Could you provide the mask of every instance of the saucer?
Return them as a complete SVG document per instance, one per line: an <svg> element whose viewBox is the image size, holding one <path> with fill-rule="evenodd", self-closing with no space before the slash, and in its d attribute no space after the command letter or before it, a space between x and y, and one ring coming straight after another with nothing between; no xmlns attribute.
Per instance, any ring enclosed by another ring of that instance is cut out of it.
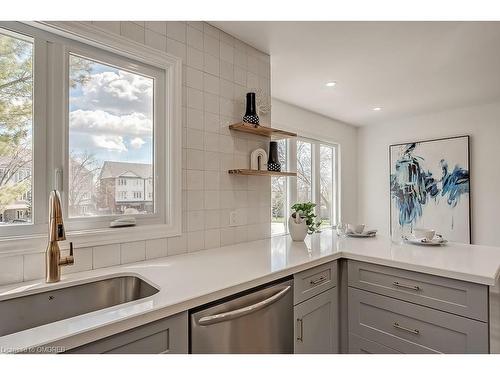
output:
<svg viewBox="0 0 500 375"><path fill-rule="evenodd" d="M375 237L377 230L369 230L361 233L357 233L350 231L347 232L347 236L352 237L358 238L362 238Z"/></svg>
<svg viewBox="0 0 500 375"><path fill-rule="evenodd" d="M424 246L440 246L446 244L448 241L444 239L440 236L436 235L432 240L427 240L426 238L404 237L403 238L406 242L417 245Z"/></svg>

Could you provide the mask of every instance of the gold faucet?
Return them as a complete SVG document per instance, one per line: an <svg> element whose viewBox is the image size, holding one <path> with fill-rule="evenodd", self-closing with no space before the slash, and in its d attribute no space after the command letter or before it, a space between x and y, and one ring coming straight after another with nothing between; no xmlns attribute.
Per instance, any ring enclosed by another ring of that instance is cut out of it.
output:
<svg viewBox="0 0 500 375"><path fill-rule="evenodd" d="M49 222L48 245L46 251L46 282L49 283L60 281L61 271L59 267L74 264L73 249L73 245L70 241L70 255L63 258L62 259L58 242L61 241L66 240L59 192L56 189L50 192L49 201Z"/></svg>

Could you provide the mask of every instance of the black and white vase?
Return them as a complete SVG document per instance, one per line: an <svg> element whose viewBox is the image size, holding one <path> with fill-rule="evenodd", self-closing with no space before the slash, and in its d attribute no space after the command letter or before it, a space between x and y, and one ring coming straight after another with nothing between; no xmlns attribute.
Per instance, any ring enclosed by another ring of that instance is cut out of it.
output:
<svg viewBox="0 0 500 375"><path fill-rule="evenodd" d="M243 117L243 122L255 125L255 126L259 126L259 118L256 112L256 97L255 93L251 92L246 94L246 112L244 116Z"/></svg>
<svg viewBox="0 0 500 375"><path fill-rule="evenodd" d="M281 171L281 165L279 161L278 154L278 147L277 142L273 141L270 142L269 152L269 156L267 166L268 171L272 171L279 172Z"/></svg>

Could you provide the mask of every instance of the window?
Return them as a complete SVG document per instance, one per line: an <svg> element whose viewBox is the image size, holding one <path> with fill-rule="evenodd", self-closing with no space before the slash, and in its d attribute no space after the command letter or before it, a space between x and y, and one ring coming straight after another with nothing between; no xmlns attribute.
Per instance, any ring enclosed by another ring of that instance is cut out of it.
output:
<svg viewBox="0 0 500 375"><path fill-rule="evenodd" d="M47 193L54 188L60 191L67 235L78 245L83 245L88 241L96 244L109 242L118 232L150 238L151 234L160 233L164 236L180 234L181 224L181 60L117 37L111 38L104 32L73 22L60 23L55 27L43 22L22 23L1 21L0 26L0 219L0 237L45 233L47 229ZM134 229L109 229L109 222L124 214L136 215L137 226L148 226L148 230Z"/></svg>
<svg viewBox="0 0 500 375"><path fill-rule="evenodd" d="M312 201L312 146L310 142L299 140L297 144L297 201L302 202Z"/></svg>
<svg viewBox="0 0 500 375"><path fill-rule="evenodd" d="M283 140L278 143L278 148L283 170L297 170L297 178L273 177L271 183L271 205L272 209L271 230L272 235L287 233L287 219L290 215L289 208L296 202L305 202L310 201L316 204L316 214L322 221L321 227L331 227L336 225L339 215L338 205L337 172L336 168L337 158L337 146L323 142L310 139L300 138L296 139Z"/></svg>
<svg viewBox="0 0 500 375"><path fill-rule="evenodd" d="M271 177L271 234L274 235L286 233L286 222L288 209L287 204L288 199L287 194L287 177ZM278 157L283 171L287 169L287 144L286 140L278 140Z"/></svg>
<svg viewBox="0 0 500 375"><path fill-rule="evenodd" d="M0 175L0 213L2 217L2 224L13 225L32 223L30 208L32 203L27 200L20 201L23 196L27 197L31 195L32 185L31 173L33 142L33 103L34 73L33 69L34 49L33 39L19 34L0 29L0 165L2 173ZM14 219L24 219L19 221Z"/></svg>

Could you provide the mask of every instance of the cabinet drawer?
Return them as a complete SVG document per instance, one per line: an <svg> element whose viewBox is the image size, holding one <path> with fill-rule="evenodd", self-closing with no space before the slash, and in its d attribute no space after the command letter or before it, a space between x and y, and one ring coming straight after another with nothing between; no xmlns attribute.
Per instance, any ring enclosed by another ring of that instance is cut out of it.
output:
<svg viewBox="0 0 500 375"><path fill-rule="evenodd" d="M349 354L401 354L401 352L378 343L361 337L351 333L349 336Z"/></svg>
<svg viewBox="0 0 500 375"><path fill-rule="evenodd" d="M336 286L337 280L337 262L332 262L295 274L294 277L294 304L297 304L333 287Z"/></svg>
<svg viewBox="0 0 500 375"><path fill-rule="evenodd" d="M381 344L390 348L394 348L403 353L488 353L488 324L477 321L376 294L349 287L348 295L349 325L349 332Z"/></svg>
<svg viewBox="0 0 500 375"><path fill-rule="evenodd" d="M467 317L488 322L488 290L487 286L405 270L356 261L348 261L348 284L353 287L385 295Z"/></svg>
<svg viewBox="0 0 500 375"><path fill-rule="evenodd" d="M82 346L68 351L65 353L74 354L179 354L187 354L188 350L188 330L187 311L174 316L153 322Z"/></svg>

